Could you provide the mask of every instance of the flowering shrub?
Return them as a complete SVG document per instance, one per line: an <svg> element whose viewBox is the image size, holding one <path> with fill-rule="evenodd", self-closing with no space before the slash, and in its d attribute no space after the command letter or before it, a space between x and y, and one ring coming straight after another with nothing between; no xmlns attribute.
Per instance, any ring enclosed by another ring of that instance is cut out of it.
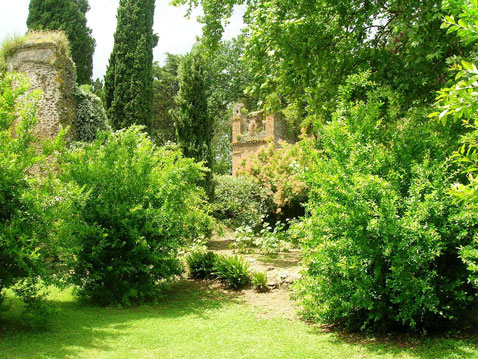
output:
<svg viewBox="0 0 478 359"><path fill-rule="evenodd" d="M265 189L263 196L263 200L273 202L272 210L277 214L283 214L287 217L293 217L302 213L301 208L307 199L307 186L304 175L307 167L300 145L281 142L278 147L273 141L254 158L247 162L239 172L239 174L251 177L253 181Z"/></svg>

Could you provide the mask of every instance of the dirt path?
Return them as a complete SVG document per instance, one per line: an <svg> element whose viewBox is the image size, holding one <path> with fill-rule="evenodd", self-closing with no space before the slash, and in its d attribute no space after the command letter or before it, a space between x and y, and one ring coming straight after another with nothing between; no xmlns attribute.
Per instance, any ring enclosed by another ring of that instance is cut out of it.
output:
<svg viewBox="0 0 478 359"><path fill-rule="evenodd" d="M264 293L259 293L252 289L247 289L239 292L240 297L246 302L255 306L259 311L259 317L265 318L280 317L291 319L297 319L297 308L290 297L289 286L300 277L300 272L302 268L300 264L302 258L300 250L294 249L287 252L281 253L277 255L264 255L257 253L245 254L241 254L249 264L252 271L263 272L267 273L268 279L268 286L270 290ZM234 232L228 230L223 237L214 236L212 240L208 243L208 248L218 254L225 255L233 255L235 254L231 247L234 241Z"/></svg>

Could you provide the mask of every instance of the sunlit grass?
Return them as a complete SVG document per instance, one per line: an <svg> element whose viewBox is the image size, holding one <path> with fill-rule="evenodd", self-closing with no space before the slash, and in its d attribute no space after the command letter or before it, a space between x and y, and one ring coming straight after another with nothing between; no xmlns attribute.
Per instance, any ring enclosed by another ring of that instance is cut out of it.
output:
<svg viewBox="0 0 478 359"><path fill-rule="evenodd" d="M130 309L104 308L83 306L74 300L70 291L54 291L51 297L59 310L50 330L36 332L27 330L19 325L18 319L20 311L19 303L15 302L0 324L0 359L40 359L79 358L109 359L154 358L233 359L324 358L350 359L369 358L418 358L429 359L478 358L478 338L459 339L407 339L404 344L396 340L388 341L328 333L302 322L279 318L261 319L255 309L241 301L237 294L228 295L194 282L183 281L176 284L158 306L144 306Z"/></svg>

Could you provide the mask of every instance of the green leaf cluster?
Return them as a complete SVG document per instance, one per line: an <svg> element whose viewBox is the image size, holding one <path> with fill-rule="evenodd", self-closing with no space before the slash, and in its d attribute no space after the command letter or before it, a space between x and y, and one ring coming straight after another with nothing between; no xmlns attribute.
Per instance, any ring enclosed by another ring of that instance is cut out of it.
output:
<svg viewBox="0 0 478 359"><path fill-rule="evenodd" d="M430 102L433 98L433 91L439 89L444 83L448 56L464 53L464 47L451 40L452 36L440 30L442 16L440 0L372 1L350 0L305 0L291 1L287 0L257 1L231 0L218 2L191 0L175 0L173 4L187 4L192 7L201 5L204 12L203 16L205 43L213 48L220 39L226 22L231 15L235 5L243 5L246 9L244 20L248 26L245 30L246 49L244 58L255 80L249 84L250 90L264 102L273 93L280 99L282 108L287 108L303 120L310 114L319 114L326 119L335 109L338 89L349 75L370 69L374 82L391 87L403 96L402 100L410 104L416 102Z"/></svg>
<svg viewBox="0 0 478 359"><path fill-rule="evenodd" d="M178 250L190 237L190 231L194 230L194 235L204 234L210 230L210 220L207 214L202 192L195 185L201 177L202 168L192 160L183 158L179 150L156 147L139 126L112 133L103 133L92 143L79 144L65 153L60 166L60 177L63 182L84 189L83 195L75 198L72 208L69 236L71 243L71 255L69 266L72 270L71 280L78 287L80 295L89 298L95 303L128 305L157 300L158 284L172 279L183 271L176 255Z"/></svg>
<svg viewBox="0 0 478 359"><path fill-rule="evenodd" d="M212 198L214 191L214 184L211 170L214 162L212 151L212 140L214 133L214 121L208 110L208 101L209 79L204 57L200 52L193 51L182 59L179 69L179 90L175 100L177 108L175 115L175 125L177 142L186 157L192 158L203 163L205 167L209 169L202 183L209 197Z"/></svg>
<svg viewBox="0 0 478 359"><path fill-rule="evenodd" d="M75 88L75 95L77 103L76 109L75 128L75 138L77 141L90 142L96 139L97 133L100 131L112 131L102 102L100 98L91 92L91 88L88 84L83 86Z"/></svg>
<svg viewBox="0 0 478 359"><path fill-rule="evenodd" d="M40 291L41 282L52 283L51 274L58 272L54 260L62 252L56 237L58 223L61 219L62 202L55 197L63 192L60 188L53 190L48 173L51 169L45 157L52 153L48 150L54 148L54 143L41 142L35 137L34 130L36 123L36 105L41 95L36 91L29 92L30 84L23 75L9 73L0 75L0 247L0 304L2 304L4 289L10 289L25 302L23 319L27 325L38 326L45 324L44 319L51 309L43 302L44 296Z"/></svg>
<svg viewBox="0 0 478 359"><path fill-rule="evenodd" d="M190 276L197 279L218 279L229 288L236 289L241 289L250 283L251 279L251 275L248 264L243 257L222 255L218 255L213 252L207 252L200 251L191 253L185 258L189 268Z"/></svg>
<svg viewBox="0 0 478 359"><path fill-rule="evenodd" d="M256 228L261 224L263 219L268 213L272 211L272 206L267 204L266 197L267 199L266 191L260 184L256 184L251 178L243 176L220 175L215 177L215 194L214 201L211 206L213 216L219 220L224 221L230 226L234 228L242 226L249 226Z"/></svg>
<svg viewBox="0 0 478 359"><path fill-rule="evenodd" d="M447 196L452 179L457 177L457 168L446 161L447 148L457 143L459 135L452 127L445 128L427 119L428 107L403 111L398 95L392 90L378 86L369 80L367 73L350 78L340 93L338 109L329 123L317 124L321 135L317 141L307 141L302 144L310 165L307 175L310 199L307 205L308 215L305 220L306 238L303 242L307 267L304 278L296 288L296 295L303 305L307 316L352 330L419 330L442 329L459 323L473 306L477 292L468 281L469 273L459 251L476 233L476 221L464 219L461 208ZM365 100L353 101L356 92L361 92Z"/></svg>
<svg viewBox="0 0 478 359"><path fill-rule="evenodd" d="M458 148L451 157L453 161L461 166L462 172L465 176L456 179L450 189L450 193L462 206L461 219L470 225L476 223L476 218L478 198L478 178L475 174L478 170L478 107L477 103L478 95L478 76L476 43L478 39L478 1L471 0L456 3L452 2L445 2L448 7L454 6L459 8L458 16L445 16L442 26L449 33L456 34L461 43L467 45L474 44L474 50L469 57L459 61L455 60L450 70L456 74L452 84L440 90L437 100L438 112L431 113L430 118L435 118L444 125L450 122L458 125L462 124L465 132L461 139ZM467 243L462 244L460 251L461 258L466 264L470 273L470 281L478 289L478 237L476 233Z"/></svg>
<svg viewBox="0 0 478 359"><path fill-rule="evenodd" d="M161 66L157 63L153 63L153 72L154 78L153 85L154 89L153 106L152 131L152 136L158 144L165 144L168 142L175 142L176 138L176 132L174 124L174 114L177 109L175 99L179 90L179 84L178 71L182 56L167 53L165 65Z"/></svg>
<svg viewBox="0 0 478 359"><path fill-rule="evenodd" d="M108 116L112 123L113 129L117 130L128 127L134 124L145 126L147 130L151 129L153 97L153 49L157 42L157 37L153 32L155 0L120 0L117 16L117 26L114 38L114 44L105 78L105 100Z"/></svg>

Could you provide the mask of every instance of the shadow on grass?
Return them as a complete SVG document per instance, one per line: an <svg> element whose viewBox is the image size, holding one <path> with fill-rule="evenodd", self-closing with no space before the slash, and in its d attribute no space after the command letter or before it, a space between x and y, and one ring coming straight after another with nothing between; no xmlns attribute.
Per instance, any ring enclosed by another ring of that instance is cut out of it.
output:
<svg viewBox="0 0 478 359"><path fill-rule="evenodd" d="M114 350L107 343L111 343L110 339L124 335L132 328L132 323L137 323L144 320L146 324L150 319L171 320L186 316L193 316L208 320L208 312L219 310L223 307L237 302L237 296L233 293L227 293L211 287L206 283L184 280L172 284L158 305L142 306L124 309L109 307L99 307L83 305L71 297L64 300L52 300L57 312L49 329L39 331L29 330L21 325L19 319L21 308L21 303L14 299L12 309L0 318L0 358L11 359L20 358L24 359L53 358L75 358L79 350L83 348L105 351Z"/></svg>
<svg viewBox="0 0 478 359"><path fill-rule="evenodd" d="M212 240L208 241L207 246L209 250L216 251L223 251L231 249L231 245L234 243L234 239L222 239L220 240Z"/></svg>
<svg viewBox="0 0 478 359"><path fill-rule="evenodd" d="M272 255L259 255L255 258L259 261L263 263L268 264L281 269L287 269L295 267L298 267L302 259L302 255L300 251L296 250L293 250L289 252L281 252L280 254Z"/></svg>
<svg viewBox="0 0 478 359"><path fill-rule="evenodd" d="M144 347L153 348L168 344L164 333L175 336L182 330L192 327L181 340L188 340L194 343L196 328L207 336L222 336L225 330L232 339L244 338L237 347L255 346L258 354L252 358L271 358L270 351L280 346L274 353L286 352L294 348L302 355L289 358L375 358L416 358L423 359L478 358L478 336L439 338L435 337L390 336L374 337L363 334L348 334L337 332L326 332L320 328L300 322L276 318L268 320L242 317L241 306L237 308L237 314L229 321L217 323L217 313L229 309L236 312L234 305L243 302L237 292L226 292L215 287L214 283L183 280L173 284L159 305L125 309L84 306L73 300L71 296L59 294L54 296L58 314L51 329L40 332L24 330L18 323L19 304L15 302L13 308L0 324L0 359L38 359L83 358L87 350L89 357L114 358L117 354L117 345L127 349ZM254 341L261 335L274 340L272 347L264 346L264 341ZM234 347L229 348L228 343L223 351L231 358L235 357ZM247 322L247 328L237 329L234 323L243 319ZM179 341L171 353L187 343ZM317 349L307 350L312 343L317 345ZM329 355L337 351L347 354ZM210 330L218 325L220 329Z"/></svg>
<svg viewBox="0 0 478 359"><path fill-rule="evenodd" d="M333 334L330 338L331 345L337 344L338 345L345 344L355 346L361 349L367 353L362 357L366 358L368 355L400 358L439 359L462 358L477 358L478 354L476 350L478 347L478 332L474 333L470 332L466 334L446 335L428 335L424 336L407 334L394 334L374 335L363 333L347 333L334 330L325 330ZM324 332L324 330L316 326L311 328L311 332L317 335Z"/></svg>

